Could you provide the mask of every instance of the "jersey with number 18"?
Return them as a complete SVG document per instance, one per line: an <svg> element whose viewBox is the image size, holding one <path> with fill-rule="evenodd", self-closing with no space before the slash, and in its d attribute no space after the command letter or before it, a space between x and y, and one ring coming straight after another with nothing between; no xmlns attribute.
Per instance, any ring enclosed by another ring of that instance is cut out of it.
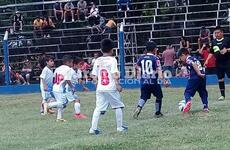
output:
<svg viewBox="0 0 230 150"><path fill-rule="evenodd" d="M96 59L93 67L92 74L96 76L98 80L97 87L97 91L116 91L115 81L114 80L112 74L117 73L119 73L117 66L117 61L114 57L110 56L103 56Z"/></svg>

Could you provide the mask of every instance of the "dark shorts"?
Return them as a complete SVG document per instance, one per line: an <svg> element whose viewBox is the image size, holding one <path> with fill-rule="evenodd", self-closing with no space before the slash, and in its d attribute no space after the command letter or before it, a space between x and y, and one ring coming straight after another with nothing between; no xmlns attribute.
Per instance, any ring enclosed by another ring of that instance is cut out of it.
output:
<svg viewBox="0 0 230 150"><path fill-rule="evenodd" d="M216 67L212 67L214 68L205 68L205 74L208 75L213 75L217 74Z"/></svg>
<svg viewBox="0 0 230 150"><path fill-rule="evenodd" d="M150 99L151 98L151 94L152 94L158 99L162 99L163 97L162 88L161 90L161 85L159 84L145 84L141 85L141 96L140 98L144 100Z"/></svg>
<svg viewBox="0 0 230 150"><path fill-rule="evenodd" d="M230 66L226 66L228 65L224 66L219 66L216 68L218 79L222 79L225 77L225 73L229 79L230 77Z"/></svg>

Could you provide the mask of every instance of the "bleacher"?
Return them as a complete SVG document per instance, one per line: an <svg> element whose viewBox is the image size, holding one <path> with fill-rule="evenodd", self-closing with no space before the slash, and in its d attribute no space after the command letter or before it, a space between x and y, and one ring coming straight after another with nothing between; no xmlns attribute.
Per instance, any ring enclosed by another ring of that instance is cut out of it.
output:
<svg viewBox="0 0 230 150"><path fill-rule="evenodd" d="M119 25L122 22L124 22L125 40L125 45L127 72L134 72L134 64L136 60L136 56L141 53L147 40L153 39L159 46L160 51L163 51L165 46L169 43L171 43L178 48L181 35L182 36L186 36L190 42L193 49L197 49L197 40L201 26L205 26L211 30L217 25L223 26L226 34L229 34L229 23L225 21L228 15L227 13L227 9L230 5L230 0L212 0L202 1L188 0L187 4L181 5L177 5L174 0L154 0L134 1L131 10L119 12L117 9L116 0L111 4L103 4L103 0L98 2L98 6L101 13L108 19L114 16ZM10 60L11 66L18 66L12 68L16 70L21 67L22 61L25 57L30 58L35 67L37 63L37 56L43 52L54 55L58 62L64 54L70 54L76 56L80 56L87 60L87 59L92 57L93 53L100 51L100 43L101 39L108 37L108 34L91 34L91 28L86 26L88 25L87 21L79 21L63 23L56 23L57 29L53 30L50 38L33 38L33 32L32 21L39 15L49 15L53 16L52 7L56 1L44 1L42 2L11 4L0 6L0 35L2 38L6 29L12 28L12 23L11 18L15 11L18 10L22 13L25 19L22 35L25 42L22 46L11 47L9 48ZM109 36L114 40L117 46L116 50L116 54L119 55L118 36L118 30ZM13 34L9 36L9 43L17 41L18 34ZM86 39L91 37L90 42ZM76 0L73 0L76 6ZM4 56L0 56L2 60Z"/></svg>

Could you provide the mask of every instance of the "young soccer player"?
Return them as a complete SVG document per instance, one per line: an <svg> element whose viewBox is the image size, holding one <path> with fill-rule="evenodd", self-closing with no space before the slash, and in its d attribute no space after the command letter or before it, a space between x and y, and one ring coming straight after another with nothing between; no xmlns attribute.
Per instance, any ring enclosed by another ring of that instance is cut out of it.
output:
<svg viewBox="0 0 230 150"><path fill-rule="evenodd" d="M202 101L203 105L203 111L205 112L209 112L208 105L208 94L206 88L206 79L204 71L202 66L200 62L196 58L189 55L189 53L188 49L184 48L183 48L179 50L178 55L179 59L186 64L189 71L189 78L184 94L186 102L186 104L183 110L184 113L190 112L189 111L191 107L191 97L193 97L194 96L196 92L198 92Z"/></svg>
<svg viewBox="0 0 230 150"><path fill-rule="evenodd" d="M54 73L54 78L53 93L56 100L56 102L46 103L44 103L44 113L48 111L46 110L49 108L57 108L57 122L64 122L67 120L63 119L63 115L64 109L67 103L66 90L66 85L68 84L73 93L74 91L75 93L75 89L71 82L71 68L73 65L73 60L71 56L69 55L64 55L62 61L63 61L63 65L62 65L57 68L56 69Z"/></svg>
<svg viewBox="0 0 230 150"><path fill-rule="evenodd" d="M40 76L40 87L42 98L41 106L40 111L41 115L45 115L43 108L43 104L52 98L53 98L52 93L51 95L53 84L53 73L52 68L54 65L54 57L49 55L48 56L47 55L45 59L46 61L46 65L47 63L46 67L44 67Z"/></svg>
<svg viewBox="0 0 230 150"><path fill-rule="evenodd" d="M119 83L119 72L117 66L117 61L113 56L113 50L114 44L112 40L108 39L104 39L101 43L101 49L103 53L103 56L96 59L93 67L92 74L97 81L96 98L96 107L93 114L91 127L89 131L90 134L99 134L98 126L98 122L101 115L105 114L106 111L109 105L115 110L116 115L117 131L120 132L127 131L129 127L123 126L123 113L122 109L125 107L122 101L121 102L121 97L120 93L122 90L122 88Z"/></svg>
<svg viewBox="0 0 230 150"><path fill-rule="evenodd" d="M80 66L81 62L85 62L84 61L82 58L76 57L73 62L73 68L71 68L71 78L72 76L71 81L72 85L76 88L76 84L79 83L82 85L83 89L84 90L88 90L88 88L84 86L82 79L81 81L82 76L82 72L80 70L81 64ZM68 84L66 87L67 92L66 94L68 102L74 102L74 108L75 112L74 117L77 119L83 119L88 118L85 115L80 112L80 100L78 96L77 96L75 92L74 94L70 86Z"/></svg>
<svg viewBox="0 0 230 150"><path fill-rule="evenodd" d="M162 101L163 95L160 83L162 83L166 84L166 83L163 78L161 66L160 61L156 55L157 47L156 43L152 41L148 42L147 42L146 46L147 54L140 57L138 61L137 62L137 66L141 72L141 80L140 78L141 86L141 94L136 110L135 110L132 118L137 119L141 111L148 99L150 99L152 94L156 97L155 108L155 117L162 117L163 115L161 112Z"/></svg>

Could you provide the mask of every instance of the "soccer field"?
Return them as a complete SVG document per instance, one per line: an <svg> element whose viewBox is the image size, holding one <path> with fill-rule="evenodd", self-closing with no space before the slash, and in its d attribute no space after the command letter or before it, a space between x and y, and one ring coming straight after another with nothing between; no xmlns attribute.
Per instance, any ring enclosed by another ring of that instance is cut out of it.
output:
<svg viewBox="0 0 230 150"><path fill-rule="evenodd" d="M178 101L183 98L183 88L164 88L163 111L164 117L157 119L153 117L155 97L148 101L140 116L139 120L132 119L132 115L139 97L139 90L124 90L122 94L125 105L124 116L125 123L130 127L128 133L117 133L116 128L115 115L114 111L110 109L105 116L102 116L99 122L99 127L103 134L97 136L87 134L91 123L91 118L95 105L95 92L83 93L79 93L81 100L81 111L88 116L88 119L82 120L75 120L73 117L73 104L69 104L65 112L64 117L69 122L55 122L55 115L40 116L39 111L39 103L41 98L40 94L12 95L1 95L0 100L0 150L57 150L103 150L128 150L126 149L135 150L199 150L229 150L230 144L230 103L229 86L226 87L226 100L220 102L216 100L219 95L218 86L208 86L209 96L209 101L210 113L206 114L202 112L202 108L198 93L194 98L190 114L186 115L182 115L178 108Z"/></svg>

